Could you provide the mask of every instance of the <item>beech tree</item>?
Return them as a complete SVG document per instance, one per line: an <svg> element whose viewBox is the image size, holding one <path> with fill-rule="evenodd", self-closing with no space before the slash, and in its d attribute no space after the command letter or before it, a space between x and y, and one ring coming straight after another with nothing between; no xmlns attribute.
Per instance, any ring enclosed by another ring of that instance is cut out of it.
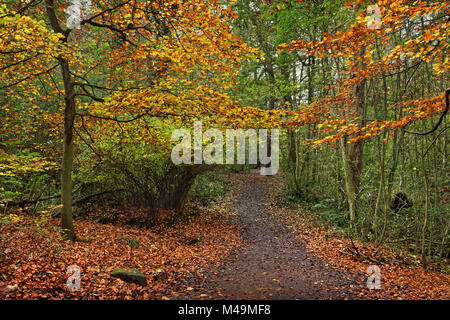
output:
<svg viewBox="0 0 450 320"><path fill-rule="evenodd" d="M148 117L159 117L170 116L183 118L190 114L210 114L215 104L225 108L230 104L225 89L231 86L240 60L250 57L254 52L230 32L229 20L235 16L228 6L222 6L220 1L116 1L110 2L92 1L90 9L82 8L77 26L67 26L65 12L70 4L47 0L13 4L11 8L2 7L2 33L10 34L11 39L1 36L1 78L8 95L27 92L35 93L45 85L59 93L63 99L63 117L50 119L56 125L63 123L63 140L61 173L62 225L66 238L72 240L76 239L72 219L72 176L76 122L81 120L83 129L94 126L100 120L111 121L117 124L133 122ZM46 97L41 95L40 100L55 100L49 91ZM92 45L97 46L97 52L87 55L85 51L93 51ZM56 74L57 66L60 70L60 76ZM19 79L18 71L23 71Z"/></svg>

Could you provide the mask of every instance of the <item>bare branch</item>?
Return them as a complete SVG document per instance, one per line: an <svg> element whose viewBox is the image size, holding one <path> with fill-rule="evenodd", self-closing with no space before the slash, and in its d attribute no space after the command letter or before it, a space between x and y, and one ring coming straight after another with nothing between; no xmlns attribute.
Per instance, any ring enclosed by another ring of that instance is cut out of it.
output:
<svg viewBox="0 0 450 320"><path fill-rule="evenodd" d="M435 126L430 130L425 132L421 132L409 131L405 129L403 129L404 132L417 135L421 135L422 136L430 134L436 131L443 121L443 120L448 112L449 108L449 103L450 89L447 89L445 93L445 97L446 107Z"/></svg>

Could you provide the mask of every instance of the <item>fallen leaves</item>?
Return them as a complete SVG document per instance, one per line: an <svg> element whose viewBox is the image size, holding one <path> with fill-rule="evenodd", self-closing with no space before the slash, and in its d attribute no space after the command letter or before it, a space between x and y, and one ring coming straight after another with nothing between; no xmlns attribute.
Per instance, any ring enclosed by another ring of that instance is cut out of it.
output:
<svg viewBox="0 0 450 320"><path fill-rule="evenodd" d="M171 227L145 229L136 227L102 224L92 221L78 221L77 226L77 236L84 240L71 245L56 238L52 241L33 230L32 218L24 216L19 222L2 225L0 241L0 299L174 299L182 292L194 290L186 285L186 279L201 277L197 270L201 266L221 259L227 252L240 243L240 237L235 226L227 223L225 217L226 213L223 209L217 211L209 209L190 221ZM136 268L147 276L148 284L144 287L131 283L126 283L110 276L110 272L118 268ZM67 266L76 265L81 269L81 290L68 290L65 283L70 274L66 274ZM185 235L199 234L201 230L202 239L194 243L186 244ZM50 219L42 226L51 229L60 222L55 219ZM9 285L18 285L14 290L7 290Z"/></svg>
<svg viewBox="0 0 450 320"><path fill-rule="evenodd" d="M356 288L351 292L365 299L381 299L416 300L421 299L446 300L450 299L450 276L446 273L429 270L425 270L419 266L405 263L399 259L399 254L394 252L390 247L361 242L353 240L354 244L363 255L357 256L348 249L353 247L352 240L337 234L332 234L323 226L316 226L314 214L303 209L296 209L272 206L273 213L281 221L290 227L311 254L332 266L341 270L352 273L361 278L361 283L365 283L368 276L366 272L368 266L375 263L363 258L363 256L374 257L378 260L381 271L381 290L363 290Z"/></svg>

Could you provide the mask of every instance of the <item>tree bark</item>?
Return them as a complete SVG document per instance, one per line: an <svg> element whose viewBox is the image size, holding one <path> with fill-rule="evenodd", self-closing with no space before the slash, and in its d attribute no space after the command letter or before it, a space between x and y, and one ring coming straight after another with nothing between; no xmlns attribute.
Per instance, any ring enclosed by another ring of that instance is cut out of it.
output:
<svg viewBox="0 0 450 320"><path fill-rule="evenodd" d="M74 83L71 77L69 64L67 60L58 56L58 61L61 68L62 75L64 86L64 98L65 102L64 117L64 130L63 153L61 171L61 200L62 204L61 221L61 226L63 230L63 238L74 242L76 237L73 224L72 209L72 178L73 156L73 127L75 115L75 106ZM53 0L45 0L47 15L53 30L66 36L61 40L66 43L68 33L61 28L58 21Z"/></svg>
<svg viewBox="0 0 450 320"><path fill-rule="evenodd" d="M351 143L343 146L343 154L345 177L345 182L350 214L350 227L353 227L357 217L357 197L359 193L360 179L363 166L363 148L364 144L362 139L357 142ZM365 97L364 93L365 89L365 79L360 83L355 85L353 96L352 111L356 113L359 118L358 126L361 128L364 124L364 105ZM360 55L364 56L365 49L362 47Z"/></svg>

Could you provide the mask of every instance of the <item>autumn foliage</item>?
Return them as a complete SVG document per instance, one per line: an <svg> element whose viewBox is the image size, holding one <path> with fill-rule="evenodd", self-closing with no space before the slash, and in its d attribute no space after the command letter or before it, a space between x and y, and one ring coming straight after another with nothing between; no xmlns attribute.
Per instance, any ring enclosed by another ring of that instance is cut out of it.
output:
<svg viewBox="0 0 450 320"><path fill-rule="evenodd" d="M190 297L191 283L205 281L202 267L219 268L225 256L235 254L234 249L248 245L245 228L251 222L238 219L229 201L238 195L224 191L231 185L238 192L247 176L230 178L231 173L249 170L254 166L232 165L217 173L217 167L205 165L175 165L171 159L172 135L175 129L193 130L194 121L202 121L204 128L280 129L281 178L275 184L274 198L262 200L284 231L295 236L308 256L347 274L350 280L363 273L368 261L385 265L387 289L384 293L353 290L361 298L416 299L448 299L448 287L449 223L448 213L449 193L447 172L450 51L450 9L447 1L403 0L356 0L334 1L298 0L157 0L89 1L89 7L80 11L78 26L68 25L68 14L75 1L3 1L0 7L0 299L173 299ZM125 266L141 270L152 280L145 288L110 277L111 270ZM75 264L82 268L86 285L78 292L65 289L66 267ZM403 194L409 206L392 209L392 203L398 194ZM294 209L271 204L290 201L299 205ZM241 197L245 210L255 210L254 204ZM332 228L318 227L314 216ZM255 185L264 189L269 179ZM211 298L198 288L201 298Z"/></svg>
<svg viewBox="0 0 450 320"><path fill-rule="evenodd" d="M329 134L313 142L317 145L324 144L333 145L344 137L351 137L347 142L352 143L378 135L383 132L392 133L418 120L427 118L445 111L445 93L427 98L407 99L398 104L385 106L389 109L401 110L402 117L395 120L384 119L376 120L366 120L364 125L360 125L362 118L349 107L354 99L353 86L369 80L376 81L398 73L416 69L422 64L431 62L437 80L443 74L448 80L450 46L448 42L449 34L448 5L444 2L386 0L377 2L381 21L379 27L370 27L377 22L368 12L362 1L347 1L347 6L365 9L357 11L355 23L349 26L347 30L340 30L334 33L324 33L322 39L313 41L296 40L279 46L279 52L296 50L302 54L313 56L323 59L335 59L338 66L333 75L335 80L325 89L332 95L314 102L314 106L306 111L317 114L318 129ZM415 22L411 36L399 34L406 17ZM427 17L431 16L442 14L438 19L428 21ZM304 123L294 117L293 125ZM410 59L409 65L404 63Z"/></svg>

